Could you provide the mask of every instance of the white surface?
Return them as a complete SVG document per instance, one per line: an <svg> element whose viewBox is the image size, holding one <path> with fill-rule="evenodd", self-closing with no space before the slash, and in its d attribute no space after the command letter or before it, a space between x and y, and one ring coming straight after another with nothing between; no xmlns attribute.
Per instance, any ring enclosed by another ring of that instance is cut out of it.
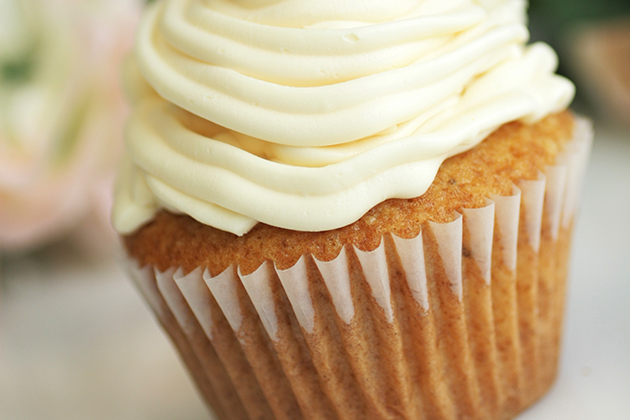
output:
<svg viewBox="0 0 630 420"><path fill-rule="evenodd" d="M2 269L4 277L0 290L0 420L187 419L208 419L208 415L179 364L174 352L122 270L112 261L97 264L85 262L63 250L52 250L28 259L7 259ZM630 416L630 135L599 130L585 184L584 202L576 234L562 364L558 381L548 395L531 409L519 416L517 420L627 420Z"/></svg>

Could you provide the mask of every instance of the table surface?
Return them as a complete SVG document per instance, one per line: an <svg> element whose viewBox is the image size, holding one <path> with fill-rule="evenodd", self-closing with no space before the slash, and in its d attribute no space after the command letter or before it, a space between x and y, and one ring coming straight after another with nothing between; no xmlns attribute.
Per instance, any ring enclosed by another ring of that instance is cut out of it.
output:
<svg viewBox="0 0 630 420"><path fill-rule="evenodd" d="M208 415L181 366L172 348L114 258L97 261L79 258L70 250L59 246L33 256L3 259L0 294L0 420L170 419L209 420ZM597 135L585 183L584 198L575 238L561 370L556 385L538 404L519 416L517 420L590 420L596 418L616 420L630 419L630 220L630 133L597 127Z"/></svg>

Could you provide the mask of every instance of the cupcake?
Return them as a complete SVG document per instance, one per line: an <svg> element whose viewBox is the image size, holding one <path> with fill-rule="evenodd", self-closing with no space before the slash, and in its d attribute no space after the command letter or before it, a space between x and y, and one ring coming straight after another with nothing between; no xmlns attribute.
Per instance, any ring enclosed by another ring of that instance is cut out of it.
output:
<svg viewBox="0 0 630 420"><path fill-rule="evenodd" d="M126 84L135 109L127 127L127 150L116 192L113 221L124 242L133 279L178 349L203 398L220 419L510 419L543 395L552 383L557 369L568 258L580 184L590 144L590 123L566 111L575 91L571 82L555 74L556 56L546 44L528 45L523 1L307 2L164 0L149 7L139 29L135 52L126 69Z"/></svg>

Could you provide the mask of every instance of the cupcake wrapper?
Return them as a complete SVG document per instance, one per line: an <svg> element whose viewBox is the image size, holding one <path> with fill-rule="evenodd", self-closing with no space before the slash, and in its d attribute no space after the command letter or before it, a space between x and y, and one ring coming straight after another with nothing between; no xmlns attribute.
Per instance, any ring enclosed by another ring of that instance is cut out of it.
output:
<svg viewBox="0 0 630 420"><path fill-rule="evenodd" d="M510 418L544 394L553 381L557 367L571 233L592 136L590 122L579 119L575 138L557 160L535 179L516 182L511 196L491 196L483 208L462 210L449 224L426 223L418 237L409 240L386 234L377 249L368 253L347 245L335 260L324 262L305 254L293 267L281 271L267 261L251 274L244 275L234 266L214 278L201 266L186 275L180 267L162 272L150 266L141 268L131 259L128 264L132 277L174 342L201 393L220 419L491 419Z"/></svg>

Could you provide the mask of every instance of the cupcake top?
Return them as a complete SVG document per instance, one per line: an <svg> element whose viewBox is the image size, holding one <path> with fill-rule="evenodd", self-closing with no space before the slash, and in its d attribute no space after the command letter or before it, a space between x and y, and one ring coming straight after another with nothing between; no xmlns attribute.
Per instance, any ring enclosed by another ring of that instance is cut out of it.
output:
<svg viewBox="0 0 630 420"><path fill-rule="evenodd" d="M311 231L331 230L356 221L373 206L389 198L409 198L422 195L431 184L443 160L473 147L504 123L516 120L531 123L568 107L575 90L569 81L554 74L558 62L554 52L545 44L527 45L524 0L366 0L359 2L348 0L164 0L148 8L139 30L134 57L128 62L126 81L135 109L127 128L127 152L117 188L113 218L115 228L122 234L130 233L151 219L160 208L187 214L202 223L242 236L258 222L292 230Z"/></svg>

